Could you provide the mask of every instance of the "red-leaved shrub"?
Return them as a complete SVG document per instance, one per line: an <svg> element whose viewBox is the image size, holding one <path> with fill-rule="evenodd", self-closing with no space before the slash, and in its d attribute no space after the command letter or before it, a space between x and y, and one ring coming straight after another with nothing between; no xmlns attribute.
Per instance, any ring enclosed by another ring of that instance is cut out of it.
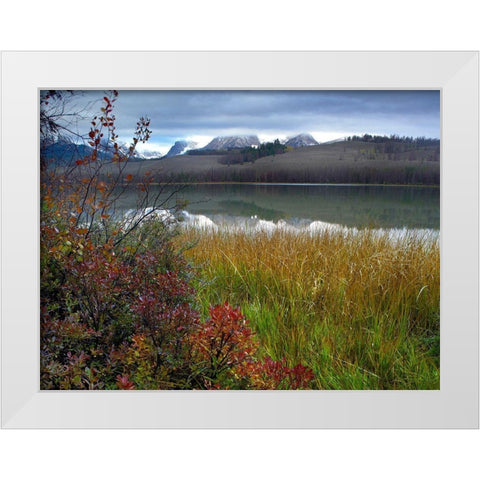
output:
<svg viewBox="0 0 480 480"><path fill-rule="evenodd" d="M40 380L41 389L214 389L245 388L263 389L290 388L310 388L313 377L312 371L301 365L289 369L282 361L260 358L258 340L239 309L226 304L210 308L210 318L202 321L195 307L195 293L190 284L192 270L172 245L173 230L162 219L148 216L153 210L143 209L141 216L127 222L114 219L115 201L133 179L132 174L125 174L125 166L133 155L137 143L149 139L148 119L140 119L131 146L126 153L121 151L117 143L113 105L118 93L114 91L112 98L106 97L102 115L93 119L88 141L93 152L63 171L49 170L46 162L42 161L41 259ZM107 169L103 168L101 146L106 137L112 143L113 156ZM137 185L145 206L152 177L148 174Z"/></svg>
<svg viewBox="0 0 480 480"><path fill-rule="evenodd" d="M314 377L313 371L300 364L292 368L288 368L283 361L274 361L268 357L263 360L258 360L259 345L254 333L250 328L247 320L241 313L240 308L234 308L226 303L210 309L210 317L198 330L192 337L194 359L198 362L197 367L204 382L204 388L220 388L285 389L304 389L309 388Z"/></svg>

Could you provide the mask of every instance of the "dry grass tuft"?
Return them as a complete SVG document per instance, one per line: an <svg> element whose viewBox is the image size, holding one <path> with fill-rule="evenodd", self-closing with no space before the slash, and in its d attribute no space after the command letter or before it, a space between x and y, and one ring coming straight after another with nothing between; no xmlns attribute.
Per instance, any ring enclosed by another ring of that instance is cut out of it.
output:
<svg viewBox="0 0 480 480"><path fill-rule="evenodd" d="M178 239L181 244L193 243L194 247L187 250L186 255L200 269L197 284L199 301L205 309L208 305L227 301L242 308L259 336L264 352L276 359L285 357L290 365L301 362L315 370L318 388L337 389L439 389L439 348L440 252L439 241L413 233L393 242L388 235L368 230L347 234L343 232L295 233L281 230L251 234L240 231L201 231L187 228Z"/></svg>

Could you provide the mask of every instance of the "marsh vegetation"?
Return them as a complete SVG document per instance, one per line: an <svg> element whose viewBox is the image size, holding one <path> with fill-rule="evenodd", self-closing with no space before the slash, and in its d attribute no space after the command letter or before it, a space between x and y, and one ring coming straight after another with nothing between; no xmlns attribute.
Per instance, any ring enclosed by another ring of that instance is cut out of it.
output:
<svg viewBox="0 0 480 480"><path fill-rule="evenodd" d="M438 238L413 232L395 241L386 233L375 232L369 229L350 233L325 230L316 232L291 232L280 229L253 233L242 230L219 230L186 228L176 240L181 244L187 243L194 246L184 253L198 270L195 282L198 298L205 312L208 305L224 301L241 307L259 338L262 354L275 358L285 358L288 364L302 363L312 368L315 374L315 388L338 389L439 389L440 251Z"/></svg>
<svg viewBox="0 0 480 480"><path fill-rule="evenodd" d="M69 167L50 168L46 157L41 159L40 338L40 384L42 389L438 389L440 385L440 285L439 188L433 187L270 185L166 185L173 175L161 176L162 168L152 171L152 161L131 162L137 144L150 138L149 119L140 118L130 148L125 152L118 147L113 107L118 91L105 97L101 115L93 119L88 137L90 152ZM305 164L288 161L288 152L239 165L217 163L197 171L191 162L191 173L206 179L236 179L236 168L243 169L245 179L270 180L268 171L282 172L282 161L292 181L321 181L322 175L347 172L350 177L358 172L374 181L379 158L353 158L360 140L353 139L346 145L335 144L329 151L336 156L319 167L317 147L301 149ZM400 155L379 170L381 182L401 183L405 178L396 174L412 167L409 183L438 184L438 163L424 144L426 158L403 158L409 151L390 151L366 139L361 139L375 155ZM45 137L52 133L51 117L44 114L41 133ZM112 157L101 156L101 146L106 137L112 146ZM40 98L44 109L51 99L60 95L53 91ZM176 177L183 176L182 161L176 164Z"/></svg>

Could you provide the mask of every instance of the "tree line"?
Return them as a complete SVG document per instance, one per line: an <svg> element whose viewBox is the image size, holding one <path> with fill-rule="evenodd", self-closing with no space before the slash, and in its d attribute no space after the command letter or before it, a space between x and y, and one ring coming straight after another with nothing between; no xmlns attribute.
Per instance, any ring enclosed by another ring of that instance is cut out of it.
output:
<svg viewBox="0 0 480 480"><path fill-rule="evenodd" d="M282 144L278 139L276 139L272 142L268 142L262 143L257 147L252 146L241 149L233 149L227 152L227 154L218 159L218 163L225 165L231 165L247 163L254 163L257 159L268 156L272 156L285 153L288 147Z"/></svg>
<svg viewBox="0 0 480 480"><path fill-rule="evenodd" d="M191 173L182 173L173 175L167 179L173 182L255 182L278 183L331 183L364 184L415 185L440 185L440 172L437 164L433 162L417 162L399 161L389 165L375 165L373 161L366 165L357 165L349 162L344 164L340 163L336 165L329 164L298 168L291 168L287 166L257 169L253 164L234 165L230 168L212 168L203 172Z"/></svg>

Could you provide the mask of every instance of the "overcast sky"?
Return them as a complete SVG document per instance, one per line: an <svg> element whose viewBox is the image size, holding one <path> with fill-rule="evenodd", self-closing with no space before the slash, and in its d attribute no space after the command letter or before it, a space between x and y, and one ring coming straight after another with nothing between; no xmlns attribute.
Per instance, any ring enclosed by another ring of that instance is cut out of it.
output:
<svg viewBox="0 0 480 480"><path fill-rule="evenodd" d="M261 141L283 138L299 133L311 133L317 141L322 142L349 135L362 133L408 136L420 136L440 138L440 91L234 91L134 91L120 90L114 109L117 120L117 132L122 141L128 142L131 138L139 117L148 116L151 120L152 136L149 142L138 149L166 152L176 140L184 139L197 141L202 146L215 136L243 134L257 134ZM69 107L73 110L88 104L87 116L96 114L102 106L103 91L88 91L76 97ZM80 133L88 133L89 122L79 122Z"/></svg>

